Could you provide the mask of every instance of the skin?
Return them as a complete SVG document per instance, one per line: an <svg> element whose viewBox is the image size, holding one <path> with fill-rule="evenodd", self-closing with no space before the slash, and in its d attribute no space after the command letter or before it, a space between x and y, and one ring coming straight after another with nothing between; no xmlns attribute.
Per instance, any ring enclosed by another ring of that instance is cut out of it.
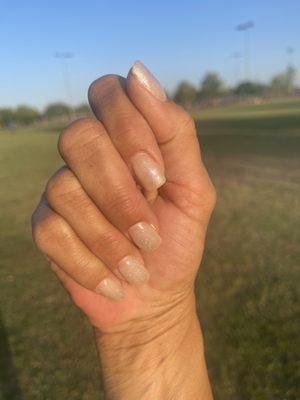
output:
<svg viewBox="0 0 300 400"><path fill-rule="evenodd" d="M154 96L141 83L131 71L126 78L113 75L101 77L90 86L89 100L97 119L78 119L60 134L58 148L66 165L52 176L47 184L40 203L33 215L33 236L37 245L51 262L51 266L77 306L85 313L94 328L101 364L107 399L147 400L152 399L212 399L205 361L201 331L195 310L194 281L201 261L208 222L215 203L215 191L201 158L193 120L182 108L168 100L162 101ZM149 192L140 187L132 168L131 158L139 151L147 152L165 172L166 182L158 191ZM128 234L129 227L138 221L145 221L157 227L162 242L159 248L150 253L139 250L131 241ZM129 253L143 260L150 274L149 282L140 286L128 284L116 268L117 261ZM127 295L122 301L115 301L94 291L101 280L108 276L120 281Z"/></svg>

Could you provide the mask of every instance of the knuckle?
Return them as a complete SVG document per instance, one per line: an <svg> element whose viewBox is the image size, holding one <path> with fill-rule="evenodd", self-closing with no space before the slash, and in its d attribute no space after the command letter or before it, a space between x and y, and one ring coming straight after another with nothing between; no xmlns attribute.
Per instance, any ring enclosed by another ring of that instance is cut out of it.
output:
<svg viewBox="0 0 300 400"><path fill-rule="evenodd" d="M98 236L96 240L94 240L90 247L92 252L97 255L102 255L104 251L105 252L111 253L112 249L117 250L120 246L120 241L118 237L116 236L112 230L108 230L104 231L100 231Z"/></svg>
<svg viewBox="0 0 300 400"><path fill-rule="evenodd" d="M114 210L118 210L118 213L120 213L124 215L129 215L129 216L134 214L139 211L140 206L140 202L135 194L131 194L126 187L118 187L117 189L110 200L111 208Z"/></svg>
<svg viewBox="0 0 300 400"><path fill-rule="evenodd" d="M186 209L189 214L198 220L204 219L207 220L211 214L216 204L217 198L216 190L209 177L203 181L203 177L198 177L190 187L189 192L185 194L182 200L183 207Z"/></svg>
<svg viewBox="0 0 300 400"><path fill-rule="evenodd" d="M103 279L107 276L108 272L104 265L100 262L92 258L88 258L82 255L78 255L77 257L78 279L83 286L89 289L94 289L98 282Z"/></svg>
<svg viewBox="0 0 300 400"><path fill-rule="evenodd" d="M208 185L208 187L206 191L205 199L203 203L203 207L204 207L208 214L212 214L211 213L215 207L217 200L217 194L215 186L213 185L211 181L210 181Z"/></svg>
<svg viewBox="0 0 300 400"><path fill-rule="evenodd" d="M191 115L180 105L173 103L174 109L174 122L176 131L178 131L184 133L184 134L188 133L195 134L195 122Z"/></svg>
<svg viewBox="0 0 300 400"><path fill-rule="evenodd" d="M195 122L191 115L184 111L183 113L178 120L178 127L179 131L183 132L187 134L191 134L194 135L195 133Z"/></svg>
<svg viewBox="0 0 300 400"><path fill-rule="evenodd" d="M57 241L58 236L61 236L61 233L64 233L64 226L60 218L56 214L49 212L39 217L37 221L33 225L32 232L34 241L39 249L45 252L47 252L50 247L52 243Z"/></svg>
<svg viewBox="0 0 300 400"><path fill-rule="evenodd" d="M92 118L84 118L78 120L74 122L65 129L60 135L58 142L58 149L63 158L65 157L68 158L71 154L76 153L88 144L90 145L98 139L104 131L102 124L98 121Z"/></svg>
<svg viewBox="0 0 300 400"><path fill-rule="evenodd" d="M68 168L64 167L59 170L51 177L46 186L45 192L45 196L50 203L54 202L58 198L63 197L71 192L77 191L81 187L77 179L73 173Z"/></svg>
<svg viewBox="0 0 300 400"><path fill-rule="evenodd" d="M215 187L209 178L207 183L204 188L203 197L201 201L201 206L202 210L206 212L209 216L210 215L214 208L216 204L217 198L216 190Z"/></svg>
<svg viewBox="0 0 300 400"><path fill-rule="evenodd" d="M130 141L135 141L137 137L137 132L141 129L142 129L139 119L131 115L125 114L127 115L123 115L119 116L119 122L117 122L116 130L115 130L114 134L114 138L115 142L122 141L126 138L132 140Z"/></svg>

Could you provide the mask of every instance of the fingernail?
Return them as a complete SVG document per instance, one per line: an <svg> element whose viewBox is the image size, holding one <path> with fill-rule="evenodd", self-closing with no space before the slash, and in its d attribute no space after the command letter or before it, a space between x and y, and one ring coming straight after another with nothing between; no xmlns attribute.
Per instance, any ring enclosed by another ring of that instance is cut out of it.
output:
<svg viewBox="0 0 300 400"><path fill-rule="evenodd" d="M143 86L155 97L159 100L162 101L166 101L167 98L164 90L159 82L152 74L147 68L146 66L139 61L136 61L133 65L131 69L131 73L138 79L139 83Z"/></svg>
<svg viewBox="0 0 300 400"><path fill-rule="evenodd" d="M129 228L129 234L135 244L141 249L148 252L152 252L160 246L161 242L161 238L154 228L149 224L145 222L139 222Z"/></svg>
<svg viewBox="0 0 300 400"><path fill-rule="evenodd" d="M149 273L142 263L136 258L132 256L125 256L119 263L119 269L121 273L128 282L133 284L136 285L141 285L147 282L149 278Z"/></svg>
<svg viewBox="0 0 300 400"><path fill-rule="evenodd" d="M96 286L95 292L117 301L119 301L125 298L125 292L120 283L116 282L109 278L106 278L101 281L97 287Z"/></svg>
<svg viewBox="0 0 300 400"><path fill-rule="evenodd" d="M135 174L142 185L146 189L150 191L155 190L162 186L166 181L162 168L147 154L143 152L139 152L134 155L131 159L132 164Z"/></svg>

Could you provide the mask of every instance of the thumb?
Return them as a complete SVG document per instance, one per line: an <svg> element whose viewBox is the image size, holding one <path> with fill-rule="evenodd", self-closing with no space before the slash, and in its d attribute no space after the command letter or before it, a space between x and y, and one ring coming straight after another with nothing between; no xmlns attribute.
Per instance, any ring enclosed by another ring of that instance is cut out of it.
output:
<svg viewBox="0 0 300 400"><path fill-rule="evenodd" d="M183 108L168 100L163 89L160 84L145 66L141 62L137 61L133 65L129 72L127 79L127 93L131 100L147 121L151 128L156 138L164 161L167 184L162 188L170 200L178 204L178 198L185 197L187 190L201 196L206 195L213 191L212 185L201 159L200 150L193 119Z"/></svg>

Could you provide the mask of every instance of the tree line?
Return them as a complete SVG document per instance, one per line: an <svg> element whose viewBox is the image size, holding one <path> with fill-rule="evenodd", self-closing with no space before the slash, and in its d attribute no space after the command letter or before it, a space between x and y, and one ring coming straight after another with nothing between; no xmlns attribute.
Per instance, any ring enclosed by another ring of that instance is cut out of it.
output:
<svg viewBox="0 0 300 400"><path fill-rule="evenodd" d="M192 108L198 104L207 103L209 104L216 100L231 98L236 101L242 98L253 97L267 97L290 96L295 94L300 90L296 88L296 69L289 65L285 71L275 76L271 79L270 83L266 84L258 82L248 81L241 82L234 87L227 87L221 77L215 72L207 72L200 83L199 88L187 81L183 81L178 84L173 96L174 101L181 104L187 108Z"/></svg>
<svg viewBox="0 0 300 400"><path fill-rule="evenodd" d="M229 98L237 101L242 98L253 97L264 97L289 96L299 92L296 86L296 69L289 65L286 70L272 78L269 84L264 84L259 82L247 81L242 82L231 88L227 87L221 77L215 72L207 72L200 83L199 88L187 81L181 81L176 88L172 97L174 101L189 109L205 103L210 104L217 100L225 100ZM91 111L88 105L84 104L76 107L72 107L61 102L57 102L47 106L43 112L38 111L37 109L26 105L22 105L15 108L0 108L0 127L11 127L29 125L36 122L43 121L49 122L54 121L56 122L83 116L90 115Z"/></svg>
<svg viewBox="0 0 300 400"><path fill-rule="evenodd" d="M57 121L69 119L73 119L74 116L79 117L89 115L91 111L88 105L84 104L80 105L76 107L72 107L64 103L60 102L56 102L48 105L45 110L41 112L37 109L33 107L25 105L22 105L15 108L0 108L0 126L5 127L12 128L16 126L23 126L30 125L36 122L47 121L45 122Z"/></svg>

